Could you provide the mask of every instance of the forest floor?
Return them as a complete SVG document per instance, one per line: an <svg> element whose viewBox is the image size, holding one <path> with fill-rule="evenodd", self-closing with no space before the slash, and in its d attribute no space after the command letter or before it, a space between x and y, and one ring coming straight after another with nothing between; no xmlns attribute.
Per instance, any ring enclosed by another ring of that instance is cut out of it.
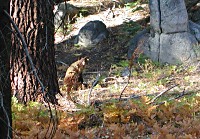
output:
<svg viewBox="0 0 200 139"><path fill-rule="evenodd" d="M58 95L58 102L60 106L55 107L51 106L52 112L40 103L30 102L26 107L12 100L13 120L13 138L39 139L48 138L52 135L54 135L53 139L147 139L196 139L200 137L200 63L195 65L191 64L187 65L160 65L146 58L142 55L138 59L137 64L133 66L131 77L121 75L126 72L129 62L127 58L128 43L138 30L145 28L149 22L149 11L146 3L140 6L131 8L127 6L123 8L115 8L112 13L107 9L95 13L84 17L77 18L76 22L70 25L65 35L59 32L56 33L56 57L60 89L63 96ZM80 28L85 24L92 20L102 20L106 25L110 33L109 38L97 46L90 48L81 48L73 45L73 36L77 34ZM69 66L80 58L85 56L89 57L89 61L83 74L84 82L88 84L88 88L72 92L71 96L78 104L73 103L67 99L66 88L63 84L63 80L66 71ZM87 106L88 95L91 90L91 86L100 71L101 77L97 86L92 89L91 98L92 106ZM122 93L121 102L119 99ZM54 112L53 108L57 109Z"/></svg>
<svg viewBox="0 0 200 139"><path fill-rule="evenodd" d="M127 71L127 67L129 67L129 62L127 59L128 43L139 30L141 30L149 25L149 11L148 4L146 3L130 6L130 5L123 7L114 8L111 13L110 11L111 3L107 3L107 8L105 5L102 10L100 5L91 5L91 3L85 3L69 2L76 6L83 5L92 7L97 6L93 9L101 9L84 17L77 18L75 23L69 25L69 29L61 33L59 31L55 34L56 38L56 57L60 89L64 97L58 97L59 102L63 109L69 111L76 110L76 105L74 105L67 100L66 90L63 84L63 80L66 71L69 66L80 58L87 56L89 60L83 73L84 82L89 85L85 89L72 92L71 95L81 104L86 104L88 93L90 92L92 84L95 80L98 73L101 73L100 83L92 90L91 100L108 100L113 98L117 99L128 82L128 77L123 77L122 74ZM153 62L142 57L138 62L137 66L132 68L132 75L129 80L129 84L124 91L122 98L129 98L135 95L137 96L155 94L167 89L172 85L179 84L189 84L185 81L183 73L177 73L177 75L170 75L176 72L175 70L182 70L177 66L158 66ZM109 31L109 38L96 46L88 48L86 47L77 47L73 45L74 36L78 34L79 29L91 20L100 20L105 23ZM191 82L198 82L187 87L190 90L199 90L199 74L191 76L192 80L188 77ZM182 68L183 72L187 71L188 68ZM179 87L179 92L184 85Z"/></svg>
<svg viewBox="0 0 200 139"><path fill-rule="evenodd" d="M64 119L61 118L59 128L66 132L69 138L77 137L82 138L133 138L167 138L171 139L176 138L200 138L200 133L197 129L199 124L200 112L200 101L199 97L200 91L200 62L196 65L191 64L182 66L168 65L160 65L142 56L138 60L137 64L131 69L132 73L130 78L122 75L126 70L130 63L127 59L128 43L136 33L149 25L149 13L148 4L139 4L135 6L126 5L125 7L117 7L111 11L109 9L110 5L108 4L107 9L104 5L103 10L99 10L85 17L79 17L75 23L70 25L69 31L66 36L59 33L56 34L56 60L66 63L65 65L57 63L60 88L63 97L58 96L60 106L58 109L65 112L72 112L71 115L67 114ZM92 20L102 20L106 25L110 34L108 38L97 46L89 48L79 48L73 45L74 37L82 26ZM75 104L67 99L66 89L62 82L67 68L72 63L80 58L86 56L90 59L83 73L84 82L89 85L86 89L71 92L71 97L79 104ZM98 85L92 88L92 84L96 79L97 73L101 73ZM87 106L89 92L91 91L90 99L92 106ZM191 112L196 116L191 119ZM190 126L186 123L189 121L193 124ZM84 4L73 3L71 4L80 5ZM121 96L122 102L118 101Z"/></svg>
<svg viewBox="0 0 200 139"><path fill-rule="evenodd" d="M110 90L110 89L106 87L109 83L111 86L117 82L120 82L116 90L120 90L127 81L124 77L120 77L122 71L126 69L128 63L127 58L128 46L128 42L132 39L136 32L148 26L149 20L149 13L148 4L143 4L136 6L132 7L128 6L115 8L111 11L109 7L114 6L109 4L101 9L102 7L98 5L93 5L92 6L90 2L89 6L93 7L95 6L97 7L93 9L99 9L98 12L92 14L85 17L78 17L76 22L70 25L69 31L57 32L55 36L56 48L56 55L57 67L58 71L59 83L62 89L64 76L67 69L71 64L79 59L79 58L87 56L89 59L83 74L84 78L84 82L90 86L85 90L81 90L75 93L84 95L89 92L90 88L96 77L100 71L102 75L102 78L112 80L107 83L103 83L103 80L101 78L101 87L94 89L95 94L98 94L104 96L106 92ZM78 34L79 29L83 26L88 22L94 20L98 20L103 21L106 25L109 31L109 38L104 41L96 46L91 48L81 48L74 46L73 42L74 40L74 36ZM69 2L76 6L81 4L77 2ZM59 98L60 101L63 100L61 103L66 102L66 98ZM87 7L88 3L80 5ZM72 108L73 107L65 104L64 105ZM97 97L92 99L98 98L100 96L95 96ZM66 64L62 64L63 61ZM61 92L65 94L65 92Z"/></svg>

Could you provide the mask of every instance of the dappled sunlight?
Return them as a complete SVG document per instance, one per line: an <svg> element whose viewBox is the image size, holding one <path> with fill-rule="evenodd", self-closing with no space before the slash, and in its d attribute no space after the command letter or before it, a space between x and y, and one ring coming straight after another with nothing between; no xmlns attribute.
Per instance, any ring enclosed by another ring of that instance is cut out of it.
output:
<svg viewBox="0 0 200 139"><path fill-rule="evenodd" d="M26 106L19 103L15 97L12 98L13 138L16 139L20 138L25 139L43 139L53 134L53 139L83 139L98 139L102 138L107 139L136 139L140 138L149 139L185 139L200 138L200 68L199 64L190 63L186 65L176 65L162 64L153 61L146 57L143 52L136 49L132 54L132 58L128 60L127 56L128 48L128 43L133 36L139 31L149 26L149 11L148 4L136 2L129 3L121 6L120 2L107 3L107 1L101 0L94 3L83 3L79 1L70 1L69 3L74 5L80 8L86 6L84 10L88 15L77 15L74 23L67 24L66 30L57 30L55 37L56 56L59 87L61 93L55 96L58 101L58 105L49 104L36 102L28 102ZM80 28L92 20L99 20L106 24L110 36L96 45L91 47L83 47L74 45L74 40ZM48 107L54 108L49 112ZM50 120L54 120L52 125Z"/></svg>

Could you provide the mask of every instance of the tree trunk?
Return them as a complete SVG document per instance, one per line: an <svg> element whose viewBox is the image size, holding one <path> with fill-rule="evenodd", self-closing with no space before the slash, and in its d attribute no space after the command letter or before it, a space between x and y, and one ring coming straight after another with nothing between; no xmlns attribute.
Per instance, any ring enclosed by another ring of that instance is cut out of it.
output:
<svg viewBox="0 0 200 139"><path fill-rule="evenodd" d="M55 61L54 37L53 10L53 4L48 0L27 0L23 1L19 0L11 0L11 14L14 21L18 27L24 38L27 44L29 53L33 61L33 63L37 71L37 73L45 88L45 94L42 95L49 98L51 102L55 103L55 96L59 91ZM24 102L25 104L29 101L36 101L41 100L41 85L37 80L29 61L24 51L21 41L14 34L12 38L11 65L13 66L11 72L11 86L14 94L20 102Z"/></svg>
<svg viewBox="0 0 200 139"><path fill-rule="evenodd" d="M11 90L9 74L10 68L10 55L11 39L10 24L8 19L4 13L3 10L7 11L9 14L9 0L0 0L0 43L1 41L0 50L0 138L4 139L8 138L12 138L12 132L11 128L12 124L11 113Z"/></svg>

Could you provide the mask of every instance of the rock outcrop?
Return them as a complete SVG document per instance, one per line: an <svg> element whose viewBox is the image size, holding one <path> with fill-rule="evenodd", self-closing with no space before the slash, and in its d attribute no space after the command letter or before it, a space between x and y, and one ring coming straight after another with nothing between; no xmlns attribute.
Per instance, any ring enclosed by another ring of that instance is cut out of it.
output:
<svg viewBox="0 0 200 139"><path fill-rule="evenodd" d="M193 61L200 56L199 50L200 52L199 39L200 31L198 25L188 20L188 16L184 0L159 0L161 1L153 0L149 0L150 12L150 24L151 28L150 31L152 32L144 33L145 36L150 36L146 39L149 41L142 41L145 43L141 45L142 51L149 57L153 60L162 63L178 64L179 63L187 63ZM133 43L129 46L128 58L134 50L132 50L140 45L138 43L136 47ZM139 37L138 40L142 40Z"/></svg>

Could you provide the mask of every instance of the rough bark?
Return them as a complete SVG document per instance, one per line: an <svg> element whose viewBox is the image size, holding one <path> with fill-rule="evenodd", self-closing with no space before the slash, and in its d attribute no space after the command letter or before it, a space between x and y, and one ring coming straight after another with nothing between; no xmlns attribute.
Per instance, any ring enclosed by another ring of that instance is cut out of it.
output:
<svg viewBox="0 0 200 139"><path fill-rule="evenodd" d="M0 50L0 138L4 139L8 138L12 138L12 134L11 127L12 123L11 114L11 90L9 74L10 66L10 47L11 45L10 41L11 37L9 21L5 14L4 15L4 10L8 12L9 12L9 1L1 0L0 1L0 43L1 41Z"/></svg>
<svg viewBox="0 0 200 139"><path fill-rule="evenodd" d="M47 0L27 0L23 1L19 0L11 0L11 14L14 21L18 27L24 38L26 42L28 47L29 53L32 59L38 75L45 87L45 96L49 97L52 103L55 101L55 96L59 91L55 61L54 36L53 11L53 3ZM38 81L33 73L30 63L23 49L23 47L20 41L16 35L13 35L12 38L11 64L12 65L11 76L11 86L14 94L20 102L36 101L41 100L41 87Z"/></svg>

